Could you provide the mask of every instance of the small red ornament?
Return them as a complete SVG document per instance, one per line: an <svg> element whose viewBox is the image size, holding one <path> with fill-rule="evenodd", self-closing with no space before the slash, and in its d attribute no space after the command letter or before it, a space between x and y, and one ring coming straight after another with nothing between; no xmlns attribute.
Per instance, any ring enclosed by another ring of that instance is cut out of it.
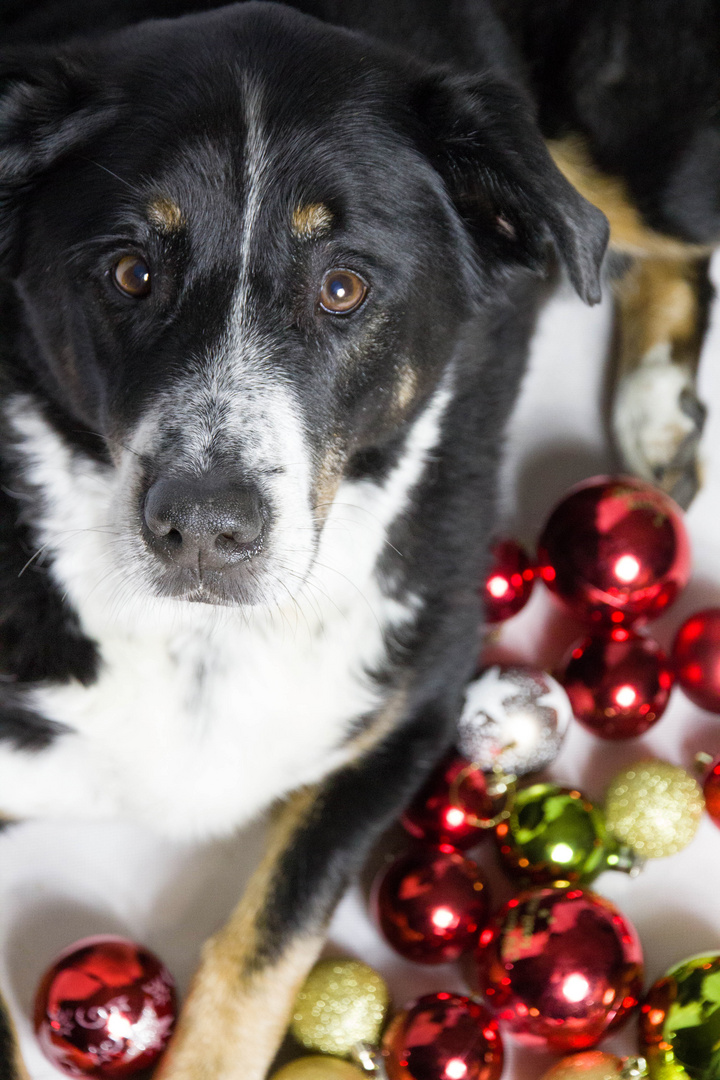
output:
<svg viewBox="0 0 720 1080"><path fill-rule="evenodd" d="M711 764L703 784L703 793L707 812L714 824L720 828L720 757Z"/></svg>
<svg viewBox="0 0 720 1080"><path fill-rule="evenodd" d="M592 733L610 741L637 737L653 726L665 711L674 679L671 663L658 644L651 638L624 627L618 627L587 637L572 649L561 681L570 699L575 717Z"/></svg>
<svg viewBox="0 0 720 1080"><path fill-rule="evenodd" d="M455 961L475 945L478 931L487 921L489 903L488 892L477 865L457 852L444 853L433 849L417 848L395 860L379 878L376 894L376 905L380 927L387 941L404 957L418 963L435 964Z"/></svg>
<svg viewBox="0 0 720 1080"><path fill-rule="evenodd" d="M494 812L492 801L487 791L485 779L481 770L467 770L470 762L453 752L435 769L402 816L401 823L409 834L415 838L431 844L465 850L481 842L491 831L473 823L477 819L492 819ZM465 769L469 772L457 782Z"/></svg>
<svg viewBox="0 0 720 1080"><path fill-rule="evenodd" d="M59 956L40 982L35 1001L35 1030L43 1053L61 1072L74 1077L93 1077L105 1080L128 1077L156 1062L167 1044L175 1021L176 999L173 979L162 963L148 950L128 940L111 935L80 940Z"/></svg>
<svg viewBox="0 0 720 1080"><path fill-rule="evenodd" d="M490 550L491 563L482 592L485 608L485 615L487 623L497 623L508 619L518 613L526 604L532 592L535 576L535 570L524 548L513 539L504 539L494 543Z"/></svg>
<svg viewBox="0 0 720 1080"><path fill-rule="evenodd" d="M449 993L438 993L423 997L407 1006L394 1017L382 1040L382 1052L388 1080L499 1080L503 1065L503 1047L497 1024L486 1008L469 998Z"/></svg>
<svg viewBox="0 0 720 1080"><path fill-rule="evenodd" d="M692 702L700 707L715 713L720 713L720 608L709 608L695 613L681 626L676 636L672 652L678 682Z"/></svg>
<svg viewBox="0 0 720 1080"><path fill-rule="evenodd" d="M553 511L540 538L538 552L539 574L551 590L580 616L599 623L626 624L657 617L665 611L686 584L690 573L690 549L681 511L667 495L645 482L631 477L598 477L573 487Z"/></svg>
<svg viewBox="0 0 720 1080"><path fill-rule="evenodd" d="M593 1047L609 1031L621 1026L637 1003L642 986L642 953L639 939L630 922L608 901L587 890L551 887L523 892L504 906L494 919L481 933L477 956L480 987L502 1028L526 1045L566 1052Z"/></svg>

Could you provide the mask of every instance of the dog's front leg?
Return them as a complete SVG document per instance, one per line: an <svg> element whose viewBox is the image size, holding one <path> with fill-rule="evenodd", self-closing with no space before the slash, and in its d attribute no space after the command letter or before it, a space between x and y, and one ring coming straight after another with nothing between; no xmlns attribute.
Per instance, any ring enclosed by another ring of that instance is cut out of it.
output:
<svg viewBox="0 0 720 1080"><path fill-rule="evenodd" d="M0 996L0 1077L4 1080L30 1080L29 1076L21 1058L16 1030L5 1001Z"/></svg>
<svg viewBox="0 0 720 1080"><path fill-rule="evenodd" d="M422 724L424 734L395 733L364 756L361 761L338 772L319 788L300 791L287 802L277 819L268 850L245 895L227 925L207 943L175 1035L155 1080L264 1080L285 1031L296 994L322 947L328 919L350 876L359 869L377 834L397 815L442 748L446 727L437 716L432 725Z"/></svg>
<svg viewBox="0 0 720 1080"><path fill-rule="evenodd" d="M659 259L645 258L636 259L624 275L614 283L618 320L617 331L618 363L611 404L611 423L622 467L657 484L687 508L701 484L698 448L706 411L696 392L696 376L712 293L706 259Z"/></svg>

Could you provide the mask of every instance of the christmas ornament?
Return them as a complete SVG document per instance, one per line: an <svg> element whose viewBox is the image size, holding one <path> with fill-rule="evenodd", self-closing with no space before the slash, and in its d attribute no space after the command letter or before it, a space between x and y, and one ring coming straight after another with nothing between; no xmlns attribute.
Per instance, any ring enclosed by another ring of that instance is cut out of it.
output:
<svg viewBox="0 0 720 1080"><path fill-rule="evenodd" d="M652 1080L716 1080L720 1075L720 953L715 952L686 960L670 969L650 990L642 1007L641 1020L641 1041Z"/></svg>
<svg viewBox="0 0 720 1080"><path fill-rule="evenodd" d="M367 1074L345 1060L335 1057L313 1055L300 1058L286 1065L273 1075L272 1080L362 1080Z"/></svg>
<svg viewBox="0 0 720 1080"><path fill-rule="evenodd" d="M647 1075L645 1060L637 1057L621 1059L613 1055L598 1051L588 1051L563 1059L544 1074L541 1080L639 1080Z"/></svg>
<svg viewBox="0 0 720 1080"><path fill-rule="evenodd" d="M99 936L78 941L60 955L42 979L36 995L34 1020L36 1033L43 1053L59 1070L70 1076L95 1077L107 1080L129 1076L155 1063L167 1044L175 1021L176 1001L173 979L162 963L151 952L131 941L112 936Z"/></svg>
<svg viewBox="0 0 720 1080"><path fill-rule="evenodd" d="M469 998L449 993L438 993L423 997L407 1006L391 1022L382 1040L383 1057L389 1080L499 1080L503 1064L503 1047L497 1024L485 1007Z"/></svg>
<svg viewBox="0 0 720 1080"><path fill-rule="evenodd" d="M376 889L376 905L380 927L387 941L405 958L419 963L434 964L454 961L475 944L479 928L484 925L488 915L488 893L477 865L457 852L444 853L433 849L418 848L398 858L380 877Z"/></svg>
<svg viewBox="0 0 720 1080"><path fill-rule="evenodd" d="M547 767L557 756L572 715L572 709L567 695L559 683L545 672L527 667L494 665L466 687L465 703L458 725L458 751L485 771L499 768L505 773L519 776Z"/></svg>
<svg viewBox="0 0 720 1080"><path fill-rule="evenodd" d="M720 608L697 611L680 628L675 639L672 652L678 682L693 703L714 713L720 713Z"/></svg>
<svg viewBox="0 0 720 1080"><path fill-rule="evenodd" d="M631 623L639 619L651 619L663 613L687 583L690 570L690 549L680 510L668 496L644 481L630 477L597 477L574 487L553 511L541 535L538 550L539 574L553 593L581 616L602 623Z"/></svg>
<svg viewBox="0 0 720 1080"><path fill-rule="evenodd" d="M572 649L561 680L570 700L575 717L591 732L605 739L615 740L636 737L648 730L662 715L668 702L673 682L673 673L670 662L657 643L647 635L641 635L625 627L616 627L605 633L595 634L583 640Z"/></svg>
<svg viewBox="0 0 720 1080"><path fill-rule="evenodd" d="M547 884L561 879L569 883L589 883L603 870L612 868L633 872L638 869L638 860L631 850L620 845L608 834L602 812L578 791L548 783L538 783L515 792L508 818L496 826L497 846L504 864L511 877L536 884Z"/></svg>
<svg viewBox="0 0 720 1080"><path fill-rule="evenodd" d="M493 817L493 802L488 792L485 779L480 769L471 769L468 760L452 752L433 772L402 816L401 821L404 827L414 838L438 845L445 845L462 850L475 846L488 835L488 830L475 823Z"/></svg>
<svg viewBox="0 0 720 1080"><path fill-rule="evenodd" d="M711 819L716 826L720 827L720 759L713 761L708 762L703 761L702 763L711 765L703 782L703 793L706 809Z"/></svg>
<svg viewBox="0 0 720 1080"><path fill-rule="evenodd" d="M496 541L490 549L491 563L482 592L485 608L485 618L488 623L495 623L506 620L519 612L526 604L530 596L534 585L535 571L526 552L522 546L512 539Z"/></svg>
<svg viewBox="0 0 720 1080"><path fill-rule="evenodd" d="M704 807L702 791L698 783L684 769L659 760L638 761L616 774L608 788L605 805L606 823L608 828L621 842L630 845L642 858L654 858L668 856L680 851L688 845L695 835Z"/></svg>
<svg viewBox="0 0 720 1080"><path fill-rule="evenodd" d="M355 1044L360 1042L377 1043L383 1026L389 1003L388 990L382 978L369 966L357 960L343 959L328 959L316 963L296 998L290 1030L299 1043L310 1050L342 1057L348 1055Z"/></svg>
<svg viewBox="0 0 720 1080"><path fill-rule="evenodd" d="M565 1052L593 1047L608 1031L621 1025L637 1003L642 984L642 953L639 939L631 923L608 901L589 891L554 887L527 891L510 900L480 934L477 958L480 988L503 1029L527 1045Z"/></svg>

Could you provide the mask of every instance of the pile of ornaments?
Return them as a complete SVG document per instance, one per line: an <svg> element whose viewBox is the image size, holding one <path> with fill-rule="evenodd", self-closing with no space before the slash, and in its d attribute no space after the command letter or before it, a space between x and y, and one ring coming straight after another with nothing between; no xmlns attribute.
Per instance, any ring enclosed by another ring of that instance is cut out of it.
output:
<svg viewBox="0 0 720 1080"><path fill-rule="evenodd" d="M388 1019L389 993L379 974L357 960L325 960L316 966L296 1000L291 1030L296 1044L312 1055L296 1058L279 1070L272 1080L443 1080L501 1080L504 1037L565 1056L542 1080L720 1080L720 951L684 960L642 996L643 958L637 932L616 906L587 888L607 868L636 873L645 859L673 854L690 842L705 804L720 825L720 762L710 761L703 792L689 772L663 761L642 760L621 771L610 784L602 809L577 790L533 778L555 759L572 716L600 738L616 740L641 735L660 719L675 681L702 707L720 713L720 609L697 612L680 628L669 658L642 626L671 606L690 576L690 553L680 511L664 494L635 479L599 478L573 488L552 514L541 536L535 566L514 541L497 543L484 590L489 623L504 621L523 608L538 577L589 629L571 650L556 680L543 670L493 666L468 685L456 749L438 766L401 820L414 845L384 868L375 884L373 905L384 937L403 957L425 965L464 960L471 995L440 992L420 998ZM171 977L158 959L132 942L108 938L79 942L56 960L37 992L36 1029L43 1051L67 1076L126 1077L156 1062L173 1028L175 1000ZM465 853L489 837L517 892L494 914L483 872ZM593 1048L641 1009L641 1047L637 1057L622 1059Z"/></svg>

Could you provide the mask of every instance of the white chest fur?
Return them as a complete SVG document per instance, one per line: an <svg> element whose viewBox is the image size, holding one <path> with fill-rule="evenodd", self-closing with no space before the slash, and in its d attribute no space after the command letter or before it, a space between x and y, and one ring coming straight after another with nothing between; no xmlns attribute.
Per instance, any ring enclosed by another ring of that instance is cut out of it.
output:
<svg viewBox="0 0 720 1080"><path fill-rule="evenodd" d="M351 724L380 705L380 692L368 673L384 659L384 633L415 615L420 602L415 596L400 604L384 595L374 572L392 521L404 506L424 468L428 451L436 444L448 393L440 391L411 429L403 457L382 487L366 481L342 485L327 521L313 570L297 597L284 608L225 609L122 595L111 564L115 538L107 527L113 480L85 464L81 467L36 413L16 409L13 422L23 437L30 476L43 490L47 507L39 539L53 550L53 571L79 613L84 630L99 643L104 663L99 680L87 689L77 684L34 689L30 701L40 714L71 727L46 750L30 754L0 744L0 811L17 816L135 817L173 836L194 837L226 833L296 786L318 779L345 761L344 739Z"/></svg>

